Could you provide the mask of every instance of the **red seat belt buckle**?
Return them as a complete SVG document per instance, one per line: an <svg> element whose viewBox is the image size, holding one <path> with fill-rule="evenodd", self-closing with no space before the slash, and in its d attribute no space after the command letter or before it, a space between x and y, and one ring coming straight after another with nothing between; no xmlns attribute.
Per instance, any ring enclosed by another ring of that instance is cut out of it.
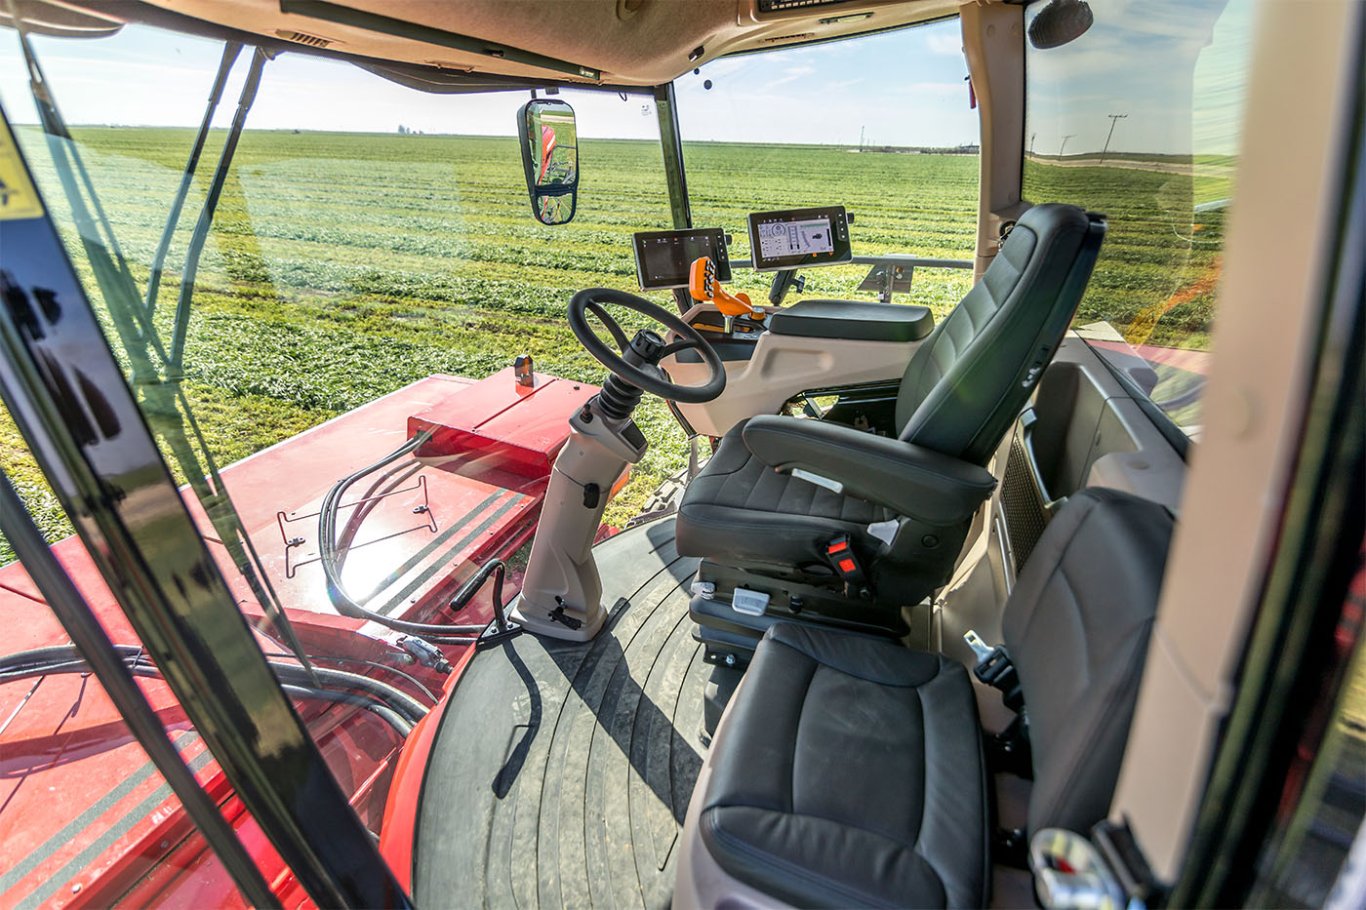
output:
<svg viewBox="0 0 1366 910"><path fill-rule="evenodd" d="M861 585L865 580L865 575L852 548L850 539L848 535L839 535L831 540L826 546L825 551L827 558L831 563L842 580L848 584Z"/></svg>

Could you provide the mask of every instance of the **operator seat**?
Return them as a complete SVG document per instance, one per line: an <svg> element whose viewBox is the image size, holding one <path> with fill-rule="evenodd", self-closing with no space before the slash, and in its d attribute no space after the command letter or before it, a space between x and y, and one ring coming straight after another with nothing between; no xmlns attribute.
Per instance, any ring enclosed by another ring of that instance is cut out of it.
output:
<svg viewBox="0 0 1366 910"><path fill-rule="evenodd" d="M679 553L772 576L828 585L834 581L826 551L834 538L844 534L868 575L863 593L872 600L914 604L948 580L974 512L996 483L984 466L1019 413L1062 338L1086 287L1105 231L1104 217L1067 204L1042 204L1028 210L1013 228L985 274L912 357L901 381L895 411L895 439L828 422L763 414L741 423L723 437L716 452L685 492L675 525ZM881 527L876 537L868 526L888 522Z"/></svg>

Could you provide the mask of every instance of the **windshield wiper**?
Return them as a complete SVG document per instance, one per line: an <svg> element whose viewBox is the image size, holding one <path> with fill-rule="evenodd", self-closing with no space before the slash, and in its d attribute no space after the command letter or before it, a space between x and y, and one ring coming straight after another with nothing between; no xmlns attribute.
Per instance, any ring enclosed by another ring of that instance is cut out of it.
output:
<svg viewBox="0 0 1366 910"><path fill-rule="evenodd" d="M211 227L247 116L254 102L267 56L266 52L258 47L255 51L240 95L237 108L227 135L200 214L188 246L183 267L170 351L170 365L177 379L182 368L192 300L200 258Z"/></svg>

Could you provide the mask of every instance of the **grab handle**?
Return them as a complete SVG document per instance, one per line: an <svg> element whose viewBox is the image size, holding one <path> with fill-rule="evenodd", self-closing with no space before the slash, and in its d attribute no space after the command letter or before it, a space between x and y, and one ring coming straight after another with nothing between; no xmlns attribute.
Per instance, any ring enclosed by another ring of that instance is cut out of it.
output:
<svg viewBox="0 0 1366 910"><path fill-rule="evenodd" d="M1033 443L1033 433L1039 418L1031 406L1023 412L1020 418L1020 435L1026 463L1045 512L1050 514L1067 501L1067 496L1054 497L1050 496L1039 466Z"/></svg>

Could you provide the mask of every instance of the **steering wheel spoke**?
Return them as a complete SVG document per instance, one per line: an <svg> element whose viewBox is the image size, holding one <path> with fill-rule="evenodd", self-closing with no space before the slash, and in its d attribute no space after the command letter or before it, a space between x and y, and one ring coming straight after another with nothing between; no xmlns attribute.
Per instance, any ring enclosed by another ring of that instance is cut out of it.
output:
<svg viewBox="0 0 1366 910"><path fill-rule="evenodd" d="M702 344L691 339L683 339L671 343L665 346L660 353L661 360L666 357L670 356L684 350L695 349L700 349Z"/></svg>
<svg viewBox="0 0 1366 910"><path fill-rule="evenodd" d="M608 331L617 345L619 353L624 354L629 347L630 342L625 333L615 319L609 315L603 307L596 303L589 303L587 309L595 315Z"/></svg>
<svg viewBox="0 0 1366 910"><path fill-rule="evenodd" d="M593 356L620 379L638 388L668 400L696 404L713 400L724 391L726 376L719 354L701 334L677 315L635 295L611 289L600 288L581 291L572 298L568 311L568 321L576 337ZM679 337L677 341L664 345L654 352L648 363L642 364L638 356L633 364L627 357L632 343L620 326L605 310L605 305L621 306L652 319ZM706 382L697 386L684 386L672 382L658 366L659 359L686 349L697 349L709 372ZM592 327L587 317L591 313L604 325L617 347L615 351Z"/></svg>

